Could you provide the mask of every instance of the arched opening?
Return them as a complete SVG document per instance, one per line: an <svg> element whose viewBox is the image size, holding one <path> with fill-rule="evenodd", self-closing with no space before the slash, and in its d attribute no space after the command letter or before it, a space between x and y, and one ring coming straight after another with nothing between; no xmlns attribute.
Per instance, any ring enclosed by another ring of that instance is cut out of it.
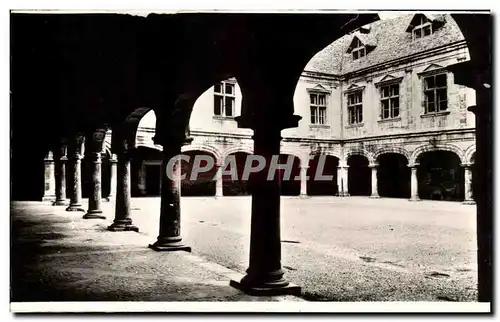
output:
<svg viewBox="0 0 500 322"><path fill-rule="evenodd" d="M292 157L292 168L289 177L285 177L285 169L278 169L275 174L275 177L279 172L280 179L281 177L280 184L280 188L281 195L286 196L296 196L300 195L300 159L295 156L287 154L280 154L278 161L280 165L285 165L290 155Z"/></svg>
<svg viewBox="0 0 500 322"><path fill-rule="evenodd" d="M329 196L338 194L337 173L337 169L339 164L339 160L337 157L326 155L318 155L309 160L309 167L307 171L308 180L307 181L307 193L312 196L317 195L327 195ZM332 176L331 180L322 179L321 176ZM321 162L325 162L322 165Z"/></svg>
<svg viewBox="0 0 500 322"><path fill-rule="evenodd" d="M459 201L463 200L464 196L464 181L463 170L460 164L460 159L455 153L448 151L433 151L424 153L419 157L418 178L418 188L420 199Z"/></svg>
<svg viewBox="0 0 500 322"><path fill-rule="evenodd" d="M348 159L348 190L351 196L367 196L371 195L371 169L368 167L369 163L368 159L364 156L360 155L351 155Z"/></svg>
<svg viewBox="0 0 500 322"><path fill-rule="evenodd" d="M161 190L161 176L162 152L156 149L142 146L138 146L136 155L131 159L131 193L133 197L146 196L160 196Z"/></svg>
<svg viewBox="0 0 500 322"><path fill-rule="evenodd" d="M236 164L236 169L233 169L230 162L225 169L225 172L235 171L236 178L232 178L229 174L223 176L223 196L235 196L250 195L248 188L248 180L242 180L243 173L245 164L247 159L250 154L243 152L237 152L231 154L226 158L225 163L230 157L234 157Z"/></svg>
<svg viewBox="0 0 500 322"><path fill-rule="evenodd" d="M181 183L181 196L215 196L216 191L216 187L214 179L217 171L216 163L216 159L214 155L205 151L192 150L181 153L189 157L189 161L182 160L181 173L185 176ZM208 170L199 171L209 166Z"/></svg>
<svg viewBox="0 0 500 322"><path fill-rule="evenodd" d="M411 181L410 183L411 170L407 167L408 161L404 155L397 153L384 153L378 157L377 179L378 187L378 192L381 197L398 198L409 198L411 194Z"/></svg>

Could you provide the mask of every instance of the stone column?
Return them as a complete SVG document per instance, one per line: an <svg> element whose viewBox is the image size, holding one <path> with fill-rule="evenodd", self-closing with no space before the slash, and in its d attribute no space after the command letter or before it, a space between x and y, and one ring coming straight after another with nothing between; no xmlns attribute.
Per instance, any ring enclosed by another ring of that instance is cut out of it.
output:
<svg viewBox="0 0 500 322"><path fill-rule="evenodd" d="M57 159L55 163L55 172L56 184L55 182L56 190L56 199L53 203L54 206L61 205L66 205L66 177L65 164L67 160L66 153L66 146L61 146L58 154L57 155Z"/></svg>
<svg viewBox="0 0 500 322"><path fill-rule="evenodd" d="M379 194L378 193L378 189L377 170L378 164L370 164L369 166L371 169L371 194L370 198L380 198Z"/></svg>
<svg viewBox="0 0 500 322"><path fill-rule="evenodd" d="M89 154L92 168L91 192L89 198L87 213L82 217L85 219L107 219L102 213L101 204L102 199L101 184L101 161L102 145L106 131L106 129L98 129L92 133L92 136L88 138Z"/></svg>
<svg viewBox="0 0 500 322"><path fill-rule="evenodd" d="M46 156L44 160L44 194L41 201L53 201L56 199L55 188L55 174L54 163L53 152L49 151Z"/></svg>
<svg viewBox="0 0 500 322"><path fill-rule="evenodd" d="M70 184L71 191L70 196L70 203L66 210L67 211L85 211L82 207L81 201L82 197L81 182L81 160L83 151L84 135L78 134L69 142L68 149L68 158L69 158L71 175L70 177L72 182Z"/></svg>
<svg viewBox="0 0 500 322"><path fill-rule="evenodd" d="M473 205L476 204L473 198L472 193L472 177L471 164L463 164L464 170L464 199L463 204Z"/></svg>
<svg viewBox="0 0 500 322"><path fill-rule="evenodd" d="M125 150L122 146L122 151L119 151L117 163L117 171L118 179L115 186L117 189L115 207L115 218L112 224L108 228L109 231L139 231L138 227L132 224L131 213L131 186L130 163L131 156L130 155L130 151ZM114 153L113 157L117 157ZM116 162L114 162L114 163L116 167Z"/></svg>
<svg viewBox="0 0 500 322"><path fill-rule="evenodd" d="M191 247L187 246L182 243L181 230L181 217L180 196L181 182L180 178L181 172L181 161L179 157L181 153L181 143L167 140L168 144L163 143L163 157L161 173L162 182L161 189L160 229L157 241L153 244L148 246L157 251L191 251Z"/></svg>
<svg viewBox="0 0 500 322"><path fill-rule="evenodd" d="M418 190L418 176L417 178L418 163L417 163L408 166L411 168L411 196L410 201L420 201Z"/></svg>
<svg viewBox="0 0 500 322"><path fill-rule="evenodd" d="M308 165L301 165L300 168L300 198L307 198L309 197L307 193L307 179L308 181L307 175L307 171L309 167Z"/></svg>
<svg viewBox="0 0 500 322"><path fill-rule="evenodd" d="M117 156L116 154L112 154L111 158L109 159L110 169L110 189L108 197L106 199L107 201L111 201L115 199L116 195L117 183Z"/></svg>
<svg viewBox="0 0 500 322"><path fill-rule="evenodd" d="M215 197L223 197L223 176L221 175L219 176L217 176L215 186L216 184L216 190ZM219 171L220 167L224 166L223 165L223 161L218 159L216 163L217 171Z"/></svg>
<svg viewBox="0 0 500 322"><path fill-rule="evenodd" d="M337 170L338 193L337 195L340 197L346 197L350 196L348 190L348 165L344 162L340 161Z"/></svg>
<svg viewBox="0 0 500 322"><path fill-rule="evenodd" d="M250 175L250 189L252 196L252 205L250 251L249 267L246 271L246 275L240 281L232 280L229 284L251 295L267 295L296 294L300 293L300 287L291 284L283 278L284 272L281 266L280 208L280 177L273 180L267 180L271 160L273 155L280 155L281 129L273 123L264 125L254 125L254 154L262 157L267 161L263 170ZM287 116L281 116L284 120Z"/></svg>

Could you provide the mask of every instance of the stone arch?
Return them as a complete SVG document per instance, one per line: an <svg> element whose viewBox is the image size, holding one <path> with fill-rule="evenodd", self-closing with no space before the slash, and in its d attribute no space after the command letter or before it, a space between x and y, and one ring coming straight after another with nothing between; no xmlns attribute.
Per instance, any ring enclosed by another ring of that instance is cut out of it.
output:
<svg viewBox="0 0 500 322"><path fill-rule="evenodd" d="M440 151L447 151L455 153L459 158L461 163L464 163L464 154L463 150L456 146L451 144L446 144L442 145L423 145L416 148L411 154L408 165L410 166L418 163L419 158L422 154L426 152Z"/></svg>
<svg viewBox="0 0 500 322"><path fill-rule="evenodd" d="M307 166L309 161L309 157L307 154L301 153L296 150L288 149L290 148L285 148L281 147L280 152L280 154L292 155L300 160L300 165L301 167L305 165Z"/></svg>
<svg viewBox="0 0 500 322"><path fill-rule="evenodd" d="M345 153L345 162L347 162L348 158L352 155L360 155L366 157L368 160L369 164L371 164L375 163L375 159L373 155L373 154L364 149L351 149L346 152Z"/></svg>
<svg viewBox="0 0 500 322"><path fill-rule="evenodd" d="M471 164L475 162L472 161L474 155L476 151L476 146L477 145L473 144L465 150L464 155L464 159L465 163Z"/></svg>
<svg viewBox="0 0 500 322"><path fill-rule="evenodd" d="M216 163L217 163L224 159L222 159L222 153L217 148L207 144L189 144L191 145L186 145L182 146L181 151L181 152L198 151L202 151L207 152L213 155L216 159Z"/></svg>
<svg viewBox="0 0 500 322"><path fill-rule="evenodd" d="M250 155L253 154L253 148L246 146L236 146L226 149L222 154L222 160L224 160L228 156L232 154L240 152L250 154Z"/></svg>
<svg viewBox="0 0 500 322"><path fill-rule="evenodd" d="M384 146L376 151L373 155L374 162L375 160L376 162L381 155L390 153L399 154L403 155L406 159L408 162L410 159L410 155L411 155L406 149L402 147L392 146Z"/></svg>

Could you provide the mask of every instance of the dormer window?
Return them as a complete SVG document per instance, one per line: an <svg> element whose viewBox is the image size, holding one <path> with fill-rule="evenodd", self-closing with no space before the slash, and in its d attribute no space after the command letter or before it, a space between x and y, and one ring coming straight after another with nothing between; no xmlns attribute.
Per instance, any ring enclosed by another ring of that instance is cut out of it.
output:
<svg viewBox="0 0 500 322"><path fill-rule="evenodd" d="M358 38L356 38L353 40L352 49L352 54L353 60L356 60L365 56L366 56L366 49L365 47Z"/></svg>
<svg viewBox="0 0 500 322"><path fill-rule="evenodd" d="M411 30L413 40L417 40L424 37L428 36L432 34L444 24L445 22L444 16L439 15L421 14L416 14L410 23L406 31L410 32Z"/></svg>

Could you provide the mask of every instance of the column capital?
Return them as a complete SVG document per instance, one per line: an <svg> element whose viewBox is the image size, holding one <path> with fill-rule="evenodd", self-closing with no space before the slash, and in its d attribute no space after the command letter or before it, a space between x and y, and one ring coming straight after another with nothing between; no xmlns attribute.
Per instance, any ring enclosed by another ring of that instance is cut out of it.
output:
<svg viewBox="0 0 500 322"><path fill-rule="evenodd" d="M54 160L53 153L52 151L48 151L48 152L45 157L44 160L46 162L53 162Z"/></svg>
<svg viewBox="0 0 500 322"><path fill-rule="evenodd" d="M473 163L461 163L460 166L465 168L469 168L473 166Z"/></svg>
<svg viewBox="0 0 500 322"><path fill-rule="evenodd" d="M109 159L109 162L112 163L116 163L118 162L117 158L117 154L113 153Z"/></svg>
<svg viewBox="0 0 500 322"><path fill-rule="evenodd" d="M409 163L407 166L410 168L416 168L421 164L417 163Z"/></svg>
<svg viewBox="0 0 500 322"><path fill-rule="evenodd" d="M380 165L377 163L371 163L367 166L370 168L376 168Z"/></svg>

